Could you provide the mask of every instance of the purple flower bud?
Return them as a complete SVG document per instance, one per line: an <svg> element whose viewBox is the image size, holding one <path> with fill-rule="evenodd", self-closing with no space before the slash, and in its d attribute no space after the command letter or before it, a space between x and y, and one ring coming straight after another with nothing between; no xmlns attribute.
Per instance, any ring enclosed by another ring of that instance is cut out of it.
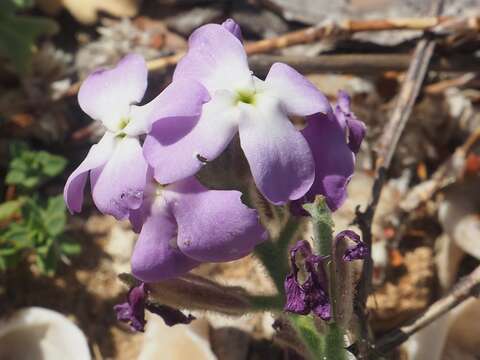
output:
<svg viewBox="0 0 480 360"><path fill-rule="evenodd" d="M337 210L345 201L347 194L347 186L353 174L355 166L355 154L359 151L361 143L366 133L366 127L353 113L350 109L350 99L346 92L340 90L336 106L325 114L319 113L307 117L307 126L301 131L309 145L313 155L315 164L315 179L313 184L305 195L301 198L291 202L292 213L299 215L308 215L302 208L303 204L313 201L317 195L324 195L331 211Z"/></svg>
<svg viewBox="0 0 480 360"><path fill-rule="evenodd" d="M359 235L354 232L350 230L346 230L341 232L336 236L335 241L339 241L345 238L348 238L356 244L348 248L347 248L343 256L343 261L350 261L364 259L368 256L369 253L367 245L361 240Z"/></svg>
<svg viewBox="0 0 480 360"><path fill-rule="evenodd" d="M366 133L366 127L364 123L357 118L350 108L350 98L348 94L344 91L340 90L337 97L337 105L335 109L335 116L343 123L347 130L348 134L348 145L351 150L354 154L357 154L360 148L361 143Z"/></svg>
<svg viewBox="0 0 480 360"><path fill-rule="evenodd" d="M147 292L145 283L141 283L140 285L130 289L127 296L127 302L113 306L118 320L124 322L129 323L133 330L143 332L146 324L145 315L145 309L162 317L166 325L171 326L178 324L187 324L196 318L191 315L187 316L177 309L165 305L153 304L149 303L146 299Z"/></svg>
<svg viewBox="0 0 480 360"><path fill-rule="evenodd" d="M144 327L146 323L145 316L145 286L143 282L142 284L136 287L131 288L128 293L127 298L127 302L113 306L116 313L118 320L123 322L130 323L131 328L136 331L144 332Z"/></svg>
<svg viewBox="0 0 480 360"><path fill-rule="evenodd" d="M222 23L222 26L225 28L241 41L243 41L243 38L240 26L236 23L233 19L229 18Z"/></svg>
<svg viewBox="0 0 480 360"><path fill-rule="evenodd" d="M306 315L312 312L317 316L325 320L329 320L331 316L331 308L327 291L326 276L322 265L326 257L317 256L313 254L310 245L307 241L301 240L290 251L290 260L292 271L286 278L284 285L286 294L286 304L283 310L302 315ZM304 266L306 274L306 280L302 283L299 279L299 268L296 262L297 253L301 254L304 262Z"/></svg>

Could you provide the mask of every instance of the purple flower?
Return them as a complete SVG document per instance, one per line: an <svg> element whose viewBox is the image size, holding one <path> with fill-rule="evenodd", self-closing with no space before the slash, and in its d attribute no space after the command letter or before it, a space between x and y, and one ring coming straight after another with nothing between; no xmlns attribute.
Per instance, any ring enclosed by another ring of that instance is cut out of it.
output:
<svg viewBox="0 0 480 360"><path fill-rule="evenodd" d="M264 240L265 232L258 220L257 212L244 206L240 199L241 193L237 191L229 191L207 190L193 177L163 187L152 180L145 194L143 205L130 213L130 220L137 231L141 230L131 259L132 273L142 281L153 282L177 276L187 272L202 262L222 262L241 258L251 252L255 245Z"/></svg>
<svg viewBox="0 0 480 360"><path fill-rule="evenodd" d="M112 69L95 71L83 83L79 91L78 98L81 109L95 120L101 121L107 131L98 144L92 146L85 159L69 177L65 186L64 193L65 202L72 213L81 211L83 200L83 192L89 173L94 202L100 211L114 216L118 219L126 218L130 210L138 209L142 202L148 167L142 152L139 136L149 132L154 121L174 118L179 123L189 123L201 113L201 105L210 98L203 86L196 82L179 79L168 86L164 91L148 104L142 106L134 105L142 99L147 87L147 67L143 57L132 54L125 57Z"/></svg>
<svg viewBox="0 0 480 360"><path fill-rule="evenodd" d="M337 234L335 238L335 242L337 242L347 238L353 241L355 243L352 247L347 248L343 256L343 261L349 261L365 259L368 256L369 252L367 245L360 239L360 236L353 231L349 230L345 230Z"/></svg>
<svg viewBox="0 0 480 360"><path fill-rule="evenodd" d="M171 326L178 324L187 324L196 318L191 315L185 316L180 310L164 305L153 304L146 301L147 289L145 284L141 283L140 285L130 289L127 296L127 302L113 306L118 320L124 322L129 323L133 330L143 332L146 324L145 315L145 309L162 317L166 325Z"/></svg>
<svg viewBox="0 0 480 360"><path fill-rule="evenodd" d="M286 304L284 310L290 312L303 315L307 315L311 312L324 320L329 320L331 316L331 308L327 288L327 282L326 275L323 268L323 261L327 258L319 256L313 254L309 243L303 240L298 242L290 251L290 260L292 272L285 279ZM304 263L305 279L303 283L299 280L299 274L300 270L297 264L297 253L300 253Z"/></svg>
<svg viewBox="0 0 480 360"><path fill-rule="evenodd" d="M155 170L154 176L159 183L166 184L195 174L205 163L218 157L238 131L241 145L258 188L271 203L280 204L302 197L312 186L315 176L315 163L308 141L289 119L290 115L304 116L329 112L330 106L324 95L311 83L291 67L277 62L272 66L265 80L253 76L248 66L246 53L239 37L239 27L231 20L227 20L224 25L208 24L196 30L190 37L188 52L175 68L174 81L198 81L207 89L211 100L203 106L201 117L191 131L180 128L163 126L162 121L157 123L145 140L144 153L148 162Z"/></svg>
<svg viewBox="0 0 480 360"><path fill-rule="evenodd" d="M347 193L347 186L353 174L355 165L355 156L359 149L367 128L350 110L350 100L348 95L341 90L338 95L337 105L325 114L320 113L307 117L307 127L301 131L312 151L315 164L315 181L304 197L292 203L292 210L298 214L305 214L300 205L313 201L318 194L325 196L330 211L335 211L344 203Z"/></svg>

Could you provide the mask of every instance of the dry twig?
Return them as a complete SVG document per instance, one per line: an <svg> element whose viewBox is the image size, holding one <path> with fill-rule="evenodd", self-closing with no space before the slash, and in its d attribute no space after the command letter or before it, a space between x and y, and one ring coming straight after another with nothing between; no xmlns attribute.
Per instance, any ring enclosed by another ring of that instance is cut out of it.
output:
<svg viewBox="0 0 480 360"><path fill-rule="evenodd" d="M381 53L377 54L371 54L354 53L350 54L339 54L319 55L314 57L304 56L253 55L249 60L251 68L256 74L262 75L266 74L273 63L280 62L288 64L303 73L336 72L340 72L354 74L376 74L387 71L403 71L407 70L412 58L410 54L385 54ZM437 58L433 60L430 68L437 71L456 72L480 72L480 58L468 55L452 55L454 56ZM449 80L445 85L444 83L428 87L424 90L437 93L440 87L445 88L445 86L457 86L464 83L465 77L456 81Z"/></svg>
<svg viewBox="0 0 480 360"><path fill-rule="evenodd" d="M435 41L424 37L417 45L409 68L397 99L396 105L379 141L375 171L375 179L372 189L368 206L363 212L357 209L356 221L361 229L363 240L371 251L372 241L372 225L382 188L386 179L386 173L390 166L401 135L410 116L416 99L419 93L435 48ZM359 359L368 359L368 344L369 340L368 319L366 308L366 301L371 289L373 262L370 255L364 260L364 270L358 286L358 295L355 303L356 307L356 313L359 319L361 341L359 345ZM432 10L435 15L439 14L443 5L443 0L437 0Z"/></svg>
<svg viewBox="0 0 480 360"><path fill-rule="evenodd" d="M315 26L285 34L280 36L249 43L245 44L245 49L248 55L271 52L276 50L295 45L302 44L311 43L330 36L345 36L360 32L394 30L418 30L422 31L429 30L441 34L453 32L478 32L480 29L480 18L476 17L443 17L435 16L433 17L405 18L381 19L348 20L338 23L332 23L325 25ZM175 65L183 57L184 53L178 53L173 55L151 60L146 63L150 71L159 71ZM78 92L80 85L80 81L71 85L65 96L73 96Z"/></svg>
<svg viewBox="0 0 480 360"><path fill-rule="evenodd" d="M430 306L426 312L411 324L402 327L391 332L378 341L376 345L371 350L376 353L387 353L407 340L412 335L424 328L464 301L473 296L478 296L480 291L480 266L457 284L450 294L442 298Z"/></svg>

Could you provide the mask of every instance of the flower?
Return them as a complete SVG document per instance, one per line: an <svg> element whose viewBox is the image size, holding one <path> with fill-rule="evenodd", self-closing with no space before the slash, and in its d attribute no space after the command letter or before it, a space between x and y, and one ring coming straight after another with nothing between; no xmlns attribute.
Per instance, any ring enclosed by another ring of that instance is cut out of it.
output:
<svg viewBox="0 0 480 360"><path fill-rule="evenodd" d="M187 132L182 129L168 128L159 121L145 140L144 153L148 162L154 169L155 180L164 185L195 174L205 163L218 157L238 132L242 148L257 186L264 196L275 205L302 197L313 184L315 176L315 164L308 142L288 118L292 115L303 116L329 112L330 105L324 95L311 83L291 67L277 62L272 66L265 80L253 76L248 67L246 52L240 39L240 28L230 18L223 25L207 24L196 30L189 38L189 50L176 67L173 80L198 81L207 89L211 100L203 105L202 114L191 131Z"/></svg>
<svg viewBox="0 0 480 360"><path fill-rule="evenodd" d="M64 198L68 208L72 213L81 211L83 200L83 192L89 173L94 202L100 211L114 216L118 219L126 218L130 210L138 209L141 205L147 177L147 165L142 152L139 136L148 132L154 122L161 119L170 121L174 119L179 123L190 123L191 119L199 116L202 103L210 98L202 85L193 81L185 81L181 79L170 84L164 91L148 104L142 106L134 105L142 99L147 87L147 67L144 59L140 55L131 54L123 58L115 68L98 70L89 75L80 88L78 96L79 106L92 118L102 122L106 130L98 144L92 146L84 160L69 177L64 189Z"/></svg>
<svg viewBox="0 0 480 360"><path fill-rule="evenodd" d="M346 238L352 240L355 244L352 246L347 248L343 256L343 261L351 261L364 259L369 255L369 250L367 244L360 239L360 236L353 231L349 230L345 230L337 234L334 241L337 243L345 239Z"/></svg>
<svg viewBox="0 0 480 360"><path fill-rule="evenodd" d="M323 267L323 263L327 258L313 254L310 245L307 241L303 240L298 242L290 251L290 260L292 272L286 278L284 283L286 296L286 302L284 310L290 312L303 315L306 315L312 312L317 316L324 320L329 320L331 317L331 309L330 302L327 290L328 286L326 276ZM306 279L302 284L299 278L299 274L300 270L296 263L297 253L300 253L304 262L304 267Z"/></svg>
<svg viewBox="0 0 480 360"><path fill-rule="evenodd" d="M331 211L337 210L345 201L347 194L347 186L353 174L355 165L355 156L358 152L366 131L365 125L350 111L350 99L347 93L339 91L337 103L334 109L330 108L326 114L317 114L307 117L307 126L301 131L312 151L315 164L315 179L312 186L302 198L292 202L292 209L294 213L301 214L305 213L301 207L302 204L312 202L318 194L324 196Z"/></svg>
<svg viewBox="0 0 480 360"><path fill-rule="evenodd" d="M130 220L140 234L134 249L131 261L133 275L142 281L153 282L177 276L187 272L203 262L222 262L241 258L251 252L255 245L265 239L265 231L259 223L257 212L244 206L240 199L241 193L236 191L208 190L192 177L166 186L151 181L142 206L130 213Z"/></svg>
<svg viewBox="0 0 480 360"><path fill-rule="evenodd" d="M165 305L153 304L147 301L146 302L147 290L145 282L130 289L127 295L127 301L121 304L114 305L114 309L118 320L124 322L129 323L133 330L143 332L146 324L145 315L145 309L162 317L166 325L171 326L178 324L188 324L196 318L191 315L185 316L182 312L178 310Z"/></svg>

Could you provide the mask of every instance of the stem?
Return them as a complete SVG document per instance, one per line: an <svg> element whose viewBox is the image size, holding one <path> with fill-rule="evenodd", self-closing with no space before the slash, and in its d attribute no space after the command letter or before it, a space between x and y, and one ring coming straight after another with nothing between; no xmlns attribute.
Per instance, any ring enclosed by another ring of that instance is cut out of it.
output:
<svg viewBox="0 0 480 360"><path fill-rule="evenodd" d="M325 354L324 350L325 344L325 340L323 336L319 334L316 328L313 318L310 316L306 316L290 314L289 313L288 318L292 326L294 328L305 347L309 351L310 358L315 359L325 359Z"/></svg>
<svg viewBox="0 0 480 360"><path fill-rule="evenodd" d="M289 269L287 261L285 252L280 252L273 242L269 240L261 244L255 248L255 253L265 267L268 273L272 279L276 287L278 292L283 298L284 294L284 281Z"/></svg>
<svg viewBox="0 0 480 360"><path fill-rule="evenodd" d="M295 236L300 225L301 225L301 221L294 217L290 217L285 224L276 239L266 241L255 248L255 253L265 267L276 286L278 292L283 299L284 296L284 281L289 269L287 253L287 249L292 240Z"/></svg>
<svg viewBox="0 0 480 360"><path fill-rule="evenodd" d="M409 118L416 100L419 94L435 49L435 42L428 38L424 38L418 42L403 84L400 90L395 107L379 141L377 162L375 168L375 180L371 192L369 204L364 212L357 211L356 221L361 230L363 240L368 247L370 255L365 258L363 270L358 289L358 294L356 304L356 312L360 325L360 344L358 358L363 359L367 358L368 346L366 346L370 340L368 317L366 305L367 299L371 289L371 283L373 271L373 261L371 256L372 240L372 225L376 209L379 201L382 188L386 180L386 173L389 168L401 136ZM437 16L441 11L444 0L432 0L432 15Z"/></svg>
<svg viewBox="0 0 480 360"><path fill-rule="evenodd" d="M247 297L248 301L251 303L253 311L283 311L284 301L282 296L276 295L262 296L252 295Z"/></svg>
<svg viewBox="0 0 480 360"><path fill-rule="evenodd" d="M331 218L331 213L323 196L316 196L314 203L304 204L304 209L310 213L311 219L313 226L314 242L314 246L317 253L322 256L331 256L332 252L332 248L333 228L334 224Z"/></svg>
<svg viewBox="0 0 480 360"><path fill-rule="evenodd" d="M344 331L338 326L334 322L328 325L327 332L325 336L325 353L326 359L331 360L347 360L347 350L345 350Z"/></svg>
<svg viewBox="0 0 480 360"><path fill-rule="evenodd" d="M388 334L378 341L373 351L383 353L387 352L406 341L412 335L430 324L464 301L473 296L478 296L480 289L480 266L458 283L450 294L442 298L430 306L428 310L419 318L411 324L404 326L399 329L395 330Z"/></svg>

